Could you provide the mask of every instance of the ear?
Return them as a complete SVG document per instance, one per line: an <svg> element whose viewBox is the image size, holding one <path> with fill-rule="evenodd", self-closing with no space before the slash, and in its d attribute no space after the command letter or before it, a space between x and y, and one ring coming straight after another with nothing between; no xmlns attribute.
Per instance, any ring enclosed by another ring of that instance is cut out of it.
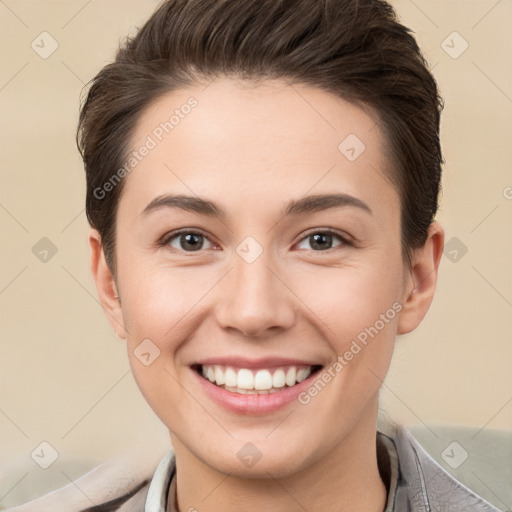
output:
<svg viewBox="0 0 512 512"><path fill-rule="evenodd" d="M425 316L433 299L437 281L438 273L438 269L442 254L444 245L444 231L441 225L437 222L433 222L429 227L428 236L424 246L413 251L410 268L405 290L405 297L402 303L402 309L399 317L397 334L404 334L413 330L418 326Z"/></svg>
<svg viewBox="0 0 512 512"><path fill-rule="evenodd" d="M100 234L97 230L92 228L89 234L89 243L91 251L90 258L90 268L96 287L99 299L106 315L115 333L119 338L126 339L126 330L124 326L124 321L122 313L121 303L114 277L106 262Z"/></svg>

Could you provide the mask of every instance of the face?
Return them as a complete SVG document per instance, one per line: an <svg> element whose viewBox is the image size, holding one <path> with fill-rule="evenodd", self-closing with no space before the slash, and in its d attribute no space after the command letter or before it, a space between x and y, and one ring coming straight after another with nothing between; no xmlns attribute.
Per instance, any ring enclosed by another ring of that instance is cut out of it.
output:
<svg viewBox="0 0 512 512"><path fill-rule="evenodd" d="M142 114L132 140L132 150L151 146L128 174L117 212L116 282L120 303L107 292L108 270L93 246L93 272L114 329L126 338L131 367L141 392L171 433L172 442L178 451L226 473L283 476L314 464L348 440L358 425L375 425L378 391L389 365L396 335L415 327L428 308L429 298L413 304L414 269L405 268L401 254L400 199L388 177L390 163L385 157L385 139L370 113L318 89L275 81L254 87L227 78L163 96ZM241 463L249 457L262 457L255 465ZM164 124L176 110L173 127ZM190 97L196 98L193 108L185 108Z"/></svg>

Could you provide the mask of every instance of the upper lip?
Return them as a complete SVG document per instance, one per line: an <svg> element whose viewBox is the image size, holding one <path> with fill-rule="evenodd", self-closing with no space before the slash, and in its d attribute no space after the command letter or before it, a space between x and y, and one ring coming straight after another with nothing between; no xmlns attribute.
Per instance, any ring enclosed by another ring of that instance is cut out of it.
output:
<svg viewBox="0 0 512 512"><path fill-rule="evenodd" d="M201 360L195 363L195 365L214 365L229 366L239 368L270 368L288 366L322 366L321 363L314 361L310 361L280 357L269 357L252 359L231 356L229 357L214 357Z"/></svg>

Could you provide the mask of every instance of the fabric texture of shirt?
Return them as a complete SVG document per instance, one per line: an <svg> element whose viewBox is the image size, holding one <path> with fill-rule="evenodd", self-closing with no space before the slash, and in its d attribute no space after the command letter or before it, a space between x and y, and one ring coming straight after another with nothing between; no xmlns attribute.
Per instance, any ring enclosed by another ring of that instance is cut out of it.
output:
<svg viewBox="0 0 512 512"><path fill-rule="evenodd" d="M404 427L398 425L393 436L377 431L377 455L380 474L387 487L388 496L384 512L500 512L500 510L489 503L452 477L427 453ZM143 512L178 512L176 497L176 467L174 453L172 449L165 454L156 470L148 490ZM167 503L170 495L171 502Z"/></svg>
<svg viewBox="0 0 512 512"><path fill-rule="evenodd" d="M378 469L387 489L387 501L384 512L502 512L453 477L436 462L405 427L394 424L389 428L377 430L376 441ZM176 461L173 449L168 449L160 460L157 467L153 471L160 455L156 453L155 462L146 470L142 458L139 470L135 469L132 461L129 469L124 470L119 464L109 465L96 477L93 469L88 482L93 484L84 490L85 481L80 480L65 487L51 492L24 504L3 510L6 512L178 512L176 500ZM179 512L194 512L191 508ZM78 494L76 487L82 490Z"/></svg>

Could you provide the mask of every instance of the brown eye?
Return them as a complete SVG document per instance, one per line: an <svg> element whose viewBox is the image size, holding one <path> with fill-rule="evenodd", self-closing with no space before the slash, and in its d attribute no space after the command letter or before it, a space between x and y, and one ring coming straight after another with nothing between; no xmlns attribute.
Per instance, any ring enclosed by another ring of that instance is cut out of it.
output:
<svg viewBox="0 0 512 512"><path fill-rule="evenodd" d="M299 248L304 249L311 249L317 252L329 250L348 243L343 237L333 232L329 231L317 231L310 234L300 241ZM309 243L310 247L300 247L300 244L304 244L305 242ZM341 242L333 246L333 239L337 239Z"/></svg>
<svg viewBox="0 0 512 512"><path fill-rule="evenodd" d="M165 244L170 246L174 249L181 250L187 252L197 252L204 248L205 242L213 246L213 245L202 233L188 231L173 234L166 239ZM211 248L210 246L205 248Z"/></svg>

